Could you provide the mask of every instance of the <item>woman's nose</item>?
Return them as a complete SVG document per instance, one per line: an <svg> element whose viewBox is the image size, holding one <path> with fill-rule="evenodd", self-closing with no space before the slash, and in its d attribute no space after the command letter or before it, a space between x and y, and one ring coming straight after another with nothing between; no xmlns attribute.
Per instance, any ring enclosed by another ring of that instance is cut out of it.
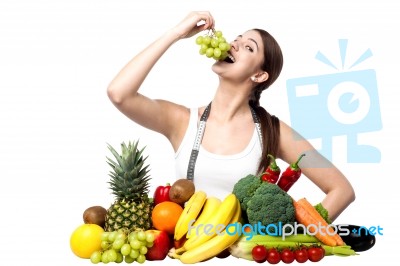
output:
<svg viewBox="0 0 400 266"><path fill-rule="evenodd" d="M231 49L233 49L237 51L239 49L239 45L237 40L235 40L230 43Z"/></svg>

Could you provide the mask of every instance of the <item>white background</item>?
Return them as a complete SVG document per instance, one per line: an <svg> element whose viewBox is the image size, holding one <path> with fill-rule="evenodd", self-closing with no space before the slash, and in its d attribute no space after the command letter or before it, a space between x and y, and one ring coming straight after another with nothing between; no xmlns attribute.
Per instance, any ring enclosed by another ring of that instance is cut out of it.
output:
<svg viewBox="0 0 400 266"><path fill-rule="evenodd" d="M216 19L216 26L229 40L251 28L258 27L266 29L278 40L284 52L285 64L280 79L263 95L262 103L268 110L290 124L286 91L286 80L292 78L337 73L313 58L319 49L335 63L340 63L337 39L349 39L349 60L356 58L369 47L374 55L354 70L376 69L383 125L382 131L361 135L359 141L379 148L382 154L382 162L377 164L347 164L345 156L345 138L334 138L334 162L346 175L355 187L357 199L335 222L384 227L384 236L377 236L377 244L373 249L351 258L330 257L323 260L322 265L376 265L385 260L385 265L395 265L398 260L398 192L396 185L399 174L397 117L399 88L398 74L399 56L398 48L399 4L395 1L274 1L156 0L138 1L106 0L34 1L1 0L0 6L0 215L1 240L0 251L2 265L90 265L89 261L76 258L69 249L69 237L73 230L82 223L82 213L88 207L94 205L109 206L113 200L107 185L109 169L105 157L110 155L106 147L107 142L118 148L121 142L139 139L142 145L146 145L151 167L151 193L157 186L174 180L173 150L165 138L138 126L119 113L106 96L107 85L123 65L133 56L168 29L176 24L191 10L210 10ZM216 87L216 77L210 69L211 60L199 55L193 38L176 43L158 63L143 85L142 92L151 97L163 98L190 106L208 104ZM305 196L314 202L320 201L324 195L304 177L290 191L295 198ZM252 262L230 258L222 262L251 266ZM149 264L180 265L179 261L168 260L164 262L145 262ZM203 265L222 263L214 258ZM281 169L286 167L280 162Z"/></svg>

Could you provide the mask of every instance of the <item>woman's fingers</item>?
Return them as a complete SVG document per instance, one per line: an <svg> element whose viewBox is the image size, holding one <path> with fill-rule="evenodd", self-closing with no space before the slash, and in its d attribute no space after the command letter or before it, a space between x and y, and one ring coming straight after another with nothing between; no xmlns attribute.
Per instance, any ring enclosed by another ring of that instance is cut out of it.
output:
<svg viewBox="0 0 400 266"><path fill-rule="evenodd" d="M215 21L213 17L210 12L206 11L201 11L203 12L198 12L201 16L201 21L204 21L203 28L202 30L210 29L214 28Z"/></svg>
<svg viewBox="0 0 400 266"><path fill-rule="evenodd" d="M192 12L187 15L177 26L176 29L178 32L181 38L187 38L192 36L204 30L211 29L214 27L215 23L214 19L209 11L198 11L196 12Z"/></svg>

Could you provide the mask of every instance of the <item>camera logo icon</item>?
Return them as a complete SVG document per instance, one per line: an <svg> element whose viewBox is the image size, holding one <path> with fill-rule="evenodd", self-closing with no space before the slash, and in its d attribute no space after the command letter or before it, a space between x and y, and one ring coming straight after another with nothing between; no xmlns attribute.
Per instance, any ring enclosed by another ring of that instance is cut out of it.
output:
<svg viewBox="0 0 400 266"><path fill-rule="evenodd" d="M375 70L371 69L366 70L350 71L314 76L296 78L287 80L287 90L290 116L292 127L306 139L318 139L321 144L319 151L327 160L332 160L332 151L333 137L340 136L347 136L347 163L379 163L381 159L380 149L371 145L359 144L358 139L358 134L378 131L382 129L382 125L376 74ZM343 68L345 62L347 43L347 39L340 39L339 44ZM372 56L372 52L368 48L349 69ZM338 70L322 53L318 51L316 59Z"/></svg>

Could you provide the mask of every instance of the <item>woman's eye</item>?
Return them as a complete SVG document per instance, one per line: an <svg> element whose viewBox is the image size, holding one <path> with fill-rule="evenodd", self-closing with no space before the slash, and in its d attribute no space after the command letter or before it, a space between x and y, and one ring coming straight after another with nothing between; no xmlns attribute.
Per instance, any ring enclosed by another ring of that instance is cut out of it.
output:
<svg viewBox="0 0 400 266"><path fill-rule="evenodd" d="M246 50L247 49L251 52L253 52L254 51L252 47L248 46L246 46Z"/></svg>

